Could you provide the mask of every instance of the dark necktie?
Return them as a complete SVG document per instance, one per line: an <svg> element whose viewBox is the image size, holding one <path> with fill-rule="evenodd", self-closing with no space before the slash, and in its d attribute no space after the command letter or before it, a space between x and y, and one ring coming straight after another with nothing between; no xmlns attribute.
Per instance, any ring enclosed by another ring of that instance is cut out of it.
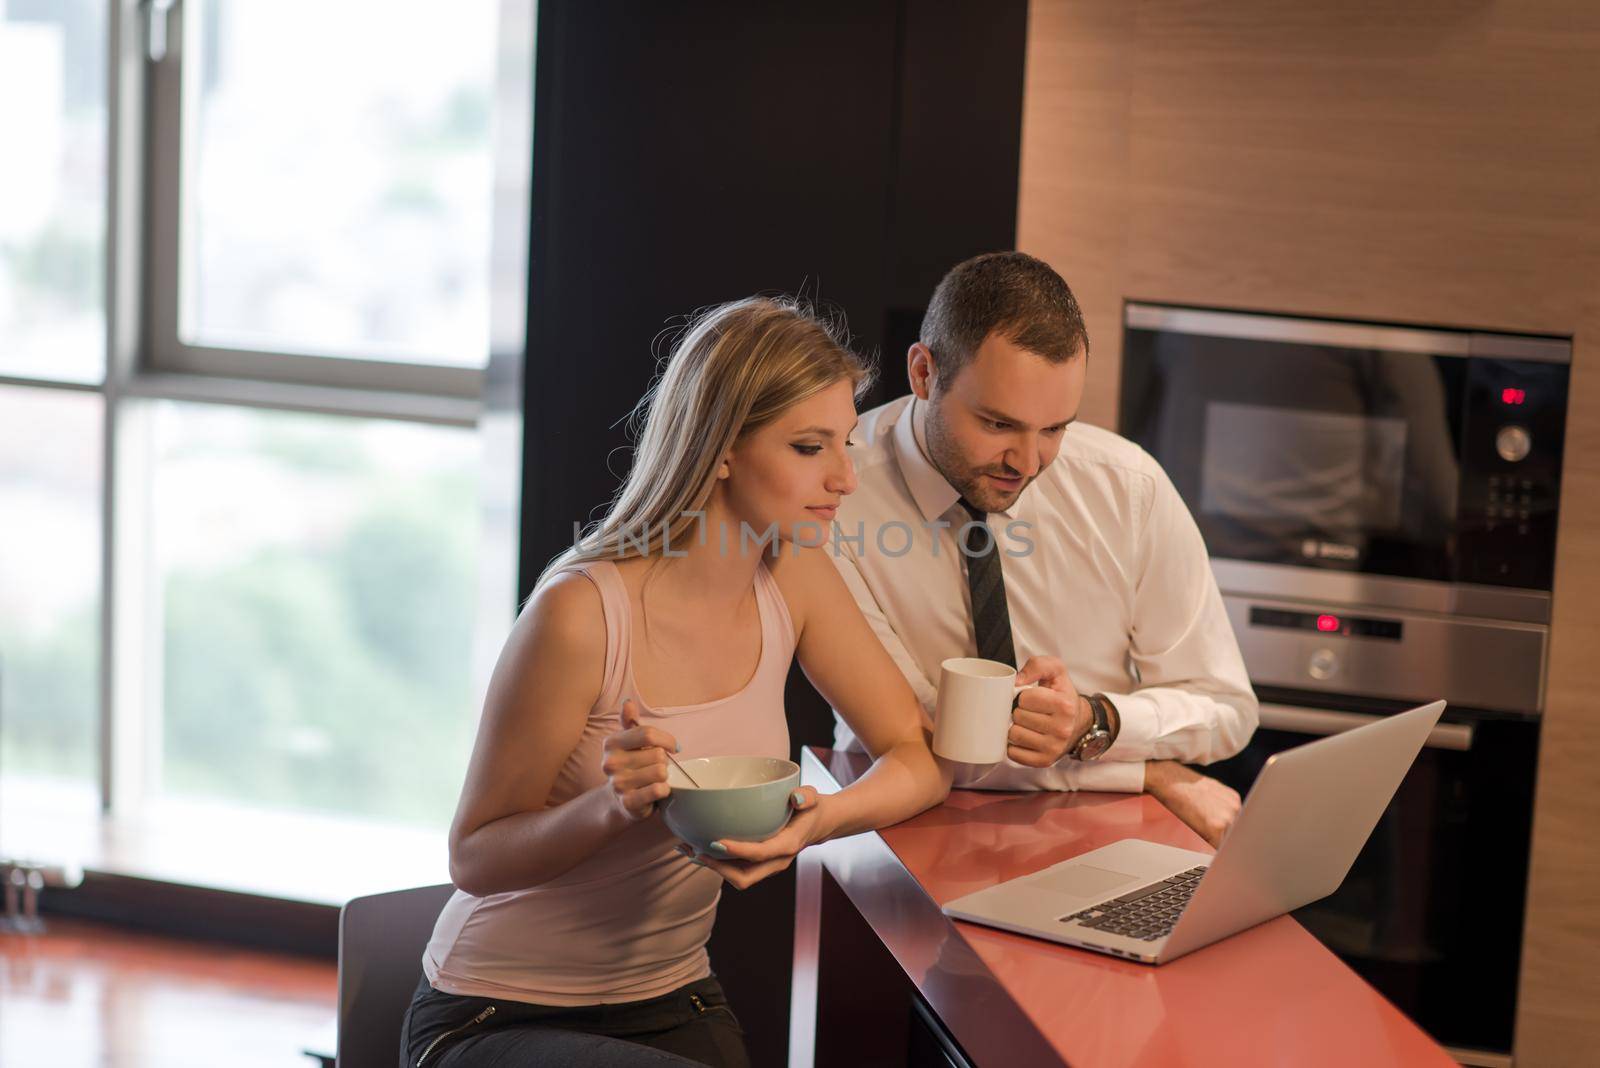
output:
<svg viewBox="0 0 1600 1068"><path fill-rule="evenodd" d="M974 522L967 527L965 540L967 573L978 656L1016 667L1016 662L1000 556L996 539L986 525L986 515L963 498L960 502Z"/></svg>

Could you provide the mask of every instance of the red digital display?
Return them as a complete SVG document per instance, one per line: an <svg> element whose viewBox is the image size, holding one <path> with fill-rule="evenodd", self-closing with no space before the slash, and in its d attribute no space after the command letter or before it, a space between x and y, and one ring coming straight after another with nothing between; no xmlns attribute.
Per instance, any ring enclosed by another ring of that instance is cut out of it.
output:
<svg viewBox="0 0 1600 1068"><path fill-rule="evenodd" d="M1325 614L1318 616L1316 621L1317 629L1323 632L1333 632L1340 629L1340 620L1336 616Z"/></svg>
<svg viewBox="0 0 1600 1068"><path fill-rule="evenodd" d="M1502 391L1501 398L1504 405L1522 405L1526 399L1524 390L1506 387Z"/></svg>

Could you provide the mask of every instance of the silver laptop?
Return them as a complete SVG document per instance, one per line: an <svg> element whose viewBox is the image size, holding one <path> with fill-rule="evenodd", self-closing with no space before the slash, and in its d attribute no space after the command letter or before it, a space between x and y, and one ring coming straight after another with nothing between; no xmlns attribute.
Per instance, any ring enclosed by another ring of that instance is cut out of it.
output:
<svg viewBox="0 0 1600 1068"><path fill-rule="evenodd" d="M1163 963L1331 894L1340 885L1446 706L1442 700L1273 755L1265 764L1220 849L1212 855L1130 838L947 903L942 910L949 916L1147 963Z"/></svg>

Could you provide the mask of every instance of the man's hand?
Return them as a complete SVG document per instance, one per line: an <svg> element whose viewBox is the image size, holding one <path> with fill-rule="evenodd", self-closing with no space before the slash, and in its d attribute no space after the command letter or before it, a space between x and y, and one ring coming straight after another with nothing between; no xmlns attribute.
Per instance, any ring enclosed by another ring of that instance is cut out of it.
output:
<svg viewBox="0 0 1600 1068"><path fill-rule="evenodd" d="M1016 678L1017 685L1039 682L1038 686L1022 690L1012 714L1012 725L1009 729L1007 755L1013 762L1032 767L1048 767L1057 763L1088 729L1092 722L1092 713L1085 698L1080 696L1061 661L1053 657L1034 656L1023 665Z"/></svg>
<svg viewBox="0 0 1600 1068"><path fill-rule="evenodd" d="M1217 780L1201 774L1176 761L1150 761L1145 766L1145 791L1158 799L1170 811L1215 848L1220 847L1223 838L1237 816L1241 805L1239 793Z"/></svg>

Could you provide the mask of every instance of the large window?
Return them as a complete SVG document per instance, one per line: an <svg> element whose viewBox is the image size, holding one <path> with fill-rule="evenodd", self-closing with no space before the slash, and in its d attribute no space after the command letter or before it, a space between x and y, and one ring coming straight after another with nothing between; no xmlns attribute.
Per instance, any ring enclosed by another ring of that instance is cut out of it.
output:
<svg viewBox="0 0 1600 1068"><path fill-rule="evenodd" d="M280 873L307 855L325 869L352 826L393 854L439 839L454 807L489 666L514 612L515 457L482 385L521 372L533 0L466 0L445 10L421 0L181 0L0 0L0 556L0 852L94 865L160 854L165 873L206 881L219 827L247 836L265 881L241 888L296 893ZM149 842L100 847L133 827ZM326 885L356 891L362 882L334 872ZM238 886L238 866L211 881Z"/></svg>
<svg viewBox="0 0 1600 1068"><path fill-rule="evenodd" d="M226 798L276 807L336 811L436 824L450 815L473 726L470 672L478 537L476 436L467 429L158 401L149 414L152 440L148 587L159 604L162 739L150 775L164 794Z"/></svg>
<svg viewBox="0 0 1600 1068"><path fill-rule="evenodd" d="M178 312L176 343L187 348L266 351L481 368L488 356L488 267L496 8L487 0L452 5L447 16L423 0L186 0L183 58L169 67L185 119L167 163L178 163L176 226L163 215L163 233L178 239L176 292L162 292L162 305ZM285 77L284 57L293 56L293 77Z"/></svg>

